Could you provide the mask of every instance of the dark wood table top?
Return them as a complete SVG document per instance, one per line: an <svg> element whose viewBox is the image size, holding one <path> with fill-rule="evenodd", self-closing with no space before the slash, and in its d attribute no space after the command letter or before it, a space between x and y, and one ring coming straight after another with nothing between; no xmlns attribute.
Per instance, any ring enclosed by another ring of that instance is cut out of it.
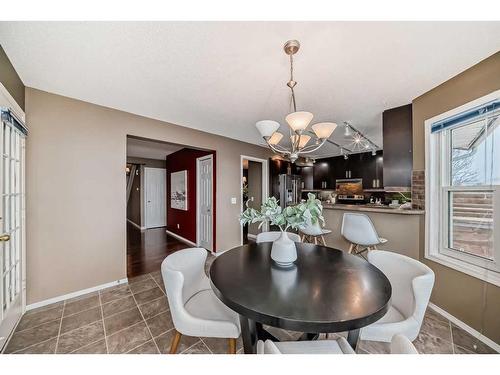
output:
<svg viewBox="0 0 500 375"><path fill-rule="evenodd" d="M270 257L272 242L240 246L226 252L215 259L210 270L210 277L213 290L222 302L241 315L260 323L291 330L314 333L338 332L358 329L379 320L388 311L392 290L390 282L380 270L362 259L333 248L310 244L296 243L298 258L293 268L285 269L276 266Z"/></svg>

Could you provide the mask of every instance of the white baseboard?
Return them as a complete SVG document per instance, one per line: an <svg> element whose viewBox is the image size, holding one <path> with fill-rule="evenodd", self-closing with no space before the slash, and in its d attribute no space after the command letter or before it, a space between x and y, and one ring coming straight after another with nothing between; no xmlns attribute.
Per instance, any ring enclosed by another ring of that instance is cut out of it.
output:
<svg viewBox="0 0 500 375"><path fill-rule="evenodd" d="M457 318L441 308L430 302L429 303L429 307L436 312L449 320L456 325L488 346L500 354L500 345L496 343L476 330Z"/></svg>
<svg viewBox="0 0 500 375"><path fill-rule="evenodd" d="M197 244L183 237L168 230L166 230L166 233L171 236L191 246L196 247L197 247Z"/></svg>
<svg viewBox="0 0 500 375"><path fill-rule="evenodd" d="M45 306L62 301L68 299L81 296L82 295L93 292L108 288L114 286L127 283L128 282L128 278L118 280L93 287L66 294L31 304L26 306L27 311L37 308Z"/></svg>
<svg viewBox="0 0 500 375"><path fill-rule="evenodd" d="M129 219L127 219L127 223L128 222L134 226L142 231L146 230L146 228L144 227L142 227L136 223Z"/></svg>

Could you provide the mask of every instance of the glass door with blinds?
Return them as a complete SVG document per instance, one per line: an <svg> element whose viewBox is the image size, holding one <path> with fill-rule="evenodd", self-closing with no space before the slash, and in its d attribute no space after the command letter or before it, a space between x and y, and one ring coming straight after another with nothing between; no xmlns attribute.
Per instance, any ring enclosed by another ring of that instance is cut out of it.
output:
<svg viewBox="0 0 500 375"><path fill-rule="evenodd" d="M0 153L1 157L0 168L0 279L0 351L23 312L24 296L23 278L24 273L24 249L25 235L24 228L25 210L24 187L24 173L25 143L26 131L22 123L15 118L9 110L2 110L0 132Z"/></svg>

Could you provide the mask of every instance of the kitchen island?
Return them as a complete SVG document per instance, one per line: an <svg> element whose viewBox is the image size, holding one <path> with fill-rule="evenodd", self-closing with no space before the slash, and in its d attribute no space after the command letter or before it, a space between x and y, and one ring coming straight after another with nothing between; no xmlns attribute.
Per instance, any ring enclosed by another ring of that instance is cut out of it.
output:
<svg viewBox="0 0 500 375"><path fill-rule="evenodd" d="M364 205L336 204L329 204L323 203L323 215L325 219L325 229L329 229L333 232L325 237L328 246L347 251L349 244L341 235L341 230L343 214L347 212L354 212L366 214L372 221L380 237L386 238L388 242L377 247L380 250L387 250L392 251L409 256L415 259L419 259L420 248L424 246L424 227L425 223L423 210L407 210L392 208L386 206Z"/></svg>

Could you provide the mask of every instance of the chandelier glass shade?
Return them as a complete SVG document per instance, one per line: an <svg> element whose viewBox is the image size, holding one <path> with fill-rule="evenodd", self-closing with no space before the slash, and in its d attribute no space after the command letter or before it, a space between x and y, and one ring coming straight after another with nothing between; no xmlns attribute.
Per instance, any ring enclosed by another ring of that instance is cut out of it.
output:
<svg viewBox="0 0 500 375"><path fill-rule="evenodd" d="M285 43L284 48L285 53L290 56L290 79L287 84L291 91L291 95L293 107L293 112L286 116L285 120L289 127L290 145L287 147L279 144L284 135L278 131L280 124L272 120L261 120L256 123L257 129L272 151L288 159L293 163L300 157L316 151L321 148L331 135L337 126L337 124L330 122L323 122L312 125L312 132L308 132L307 129L313 118L313 114L306 111L297 111L294 88L297 83L293 78L293 55L300 49L300 43L295 40L290 40ZM310 142L312 138L314 142Z"/></svg>
<svg viewBox="0 0 500 375"><path fill-rule="evenodd" d="M276 131L276 132L272 134L272 135L268 141L269 144L274 145L278 144L283 137L283 134L279 132Z"/></svg>
<svg viewBox="0 0 500 375"><path fill-rule="evenodd" d="M291 113L285 117L285 119L292 131L297 132L303 131L307 128L313 117L313 114L309 112L301 111L299 112L295 112Z"/></svg>
<svg viewBox="0 0 500 375"><path fill-rule="evenodd" d="M305 147L309 141L310 141L311 137L307 135L303 135L299 136L297 135L293 135L291 139L293 144L298 142L298 147L301 148Z"/></svg>
<svg viewBox="0 0 500 375"><path fill-rule="evenodd" d="M265 137L270 137L279 129L280 125L278 122L270 120L261 120L256 123L256 126L260 133L262 137L267 138Z"/></svg>

